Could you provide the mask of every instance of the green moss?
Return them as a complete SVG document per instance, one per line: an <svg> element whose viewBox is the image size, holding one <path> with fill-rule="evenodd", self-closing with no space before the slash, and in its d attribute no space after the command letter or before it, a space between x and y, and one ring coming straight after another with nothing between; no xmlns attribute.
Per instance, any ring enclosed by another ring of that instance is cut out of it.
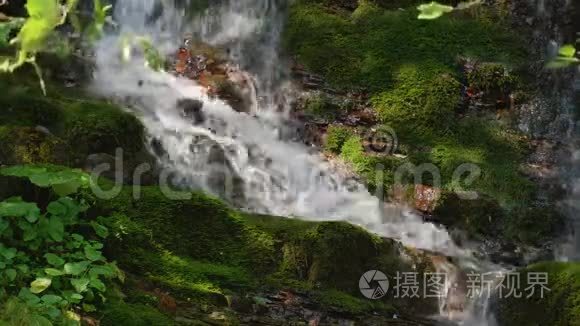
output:
<svg viewBox="0 0 580 326"><path fill-rule="evenodd" d="M402 65L411 64L422 66L426 63L435 62L441 63L450 72L454 71L456 57L467 56L478 58L486 61L517 62L523 57L525 46L504 28L497 25L484 24L477 21L448 15L436 20L426 21L417 19L417 11L413 9L404 11L379 9L369 2L363 2L351 16L347 13L336 13L310 1L297 1L292 5L285 38L287 48L297 56L300 62L304 64L311 70L322 75L336 87L366 87L374 91L381 91L392 86L393 75Z"/></svg>
<svg viewBox="0 0 580 326"><path fill-rule="evenodd" d="M128 223L135 232L128 235L129 246L140 246L139 242L150 236L156 244L179 255L216 262L227 262L233 264L254 262L253 257L248 257L244 248L250 240L239 215L231 210L222 202L216 199L200 193L191 193L189 199L171 200L157 187L141 187L141 193L140 198L135 199L132 188L127 187L116 197L109 201L104 199L99 205L100 209L106 212L116 212L124 217L115 223Z"/></svg>
<svg viewBox="0 0 580 326"><path fill-rule="evenodd" d="M496 237L502 233L502 225L505 225L505 213L497 201L490 198L481 197L474 200L466 199L462 199L454 193L448 192L441 195L434 213L444 225L458 227L467 231L470 236L477 239L481 239L481 236L489 236Z"/></svg>
<svg viewBox="0 0 580 326"><path fill-rule="evenodd" d="M130 257L124 257L125 267L142 275L146 275L148 280L163 287L172 289L173 294L185 298L192 298L196 301L208 301L217 304L216 300L229 291L246 289L254 284L249 272L241 267L229 265L212 263L193 260L187 257L179 256L165 250L146 250L139 248L128 248Z"/></svg>
<svg viewBox="0 0 580 326"><path fill-rule="evenodd" d="M306 102L304 110L306 114L315 118L330 119L334 119L338 117L343 108L337 103L334 103L328 96L323 93L319 93L308 98Z"/></svg>
<svg viewBox="0 0 580 326"><path fill-rule="evenodd" d="M382 92L372 99L373 105L377 110L382 121L393 126L400 126L415 133L441 135L450 130L456 121L455 111L460 102L461 86L451 75L441 73L444 69L435 65L424 67L411 65L400 68L395 75L394 89Z"/></svg>
<svg viewBox="0 0 580 326"><path fill-rule="evenodd" d="M502 230L505 237L517 242L539 246L559 235L564 227L566 219L559 211L556 207L552 206L539 207L533 206L528 206L524 207L519 207L510 212L506 227Z"/></svg>
<svg viewBox="0 0 580 326"><path fill-rule="evenodd" d="M370 191L373 192L382 185L384 191L388 191L395 182L395 172L397 168L407 162L406 159L400 158L393 156L384 156L365 153L362 140L359 136L353 135L344 142L341 151L341 156L344 160L352 165L355 172L356 172L364 178Z"/></svg>
<svg viewBox="0 0 580 326"><path fill-rule="evenodd" d="M66 144L56 136L31 127L4 127L0 129L0 155L2 164L25 164L44 163L49 162L63 164L69 163L66 156L68 150Z"/></svg>
<svg viewBox="0 0 580 326"><path fill-rule="evenodd" d="M0 150L4 163L16 164L23 163L46 163L65 164L76 167L83 166L88 155L96 153L106 153L114 156L116 148L123 148L125 161L130 161L134 167L136 159L146 160L144 145L144 130L137 118L118 107L101 101L93 100L82 94L75 94L75 97L68 97L66 92L52 89L48 96L44 96L36 90L37 84L31 85L27 79L19 75L9 76L2 74L0 78L0 86L4 92L0 100Z"/></svg>
<svg viewBox="0 0 580 326"><path fill-rule="evenodd" d="M77 160L85 160L87 155L95 153L106 153L114 156L116 148L121 148L128 159L132 158L135 154L143 149L144 145L144 129L140 122L132 115L123 111L118 107L104 103L89 101L78 101L74 102L62 103L64 110L64 115L62 130L62 136L67 143L74 144L74 152L70 154Z"/></svg>
<svg viewBox="0 0 580 326"><path fill-rule="evenodd" d="M567 263L547 262L534 265L520 271L521 284L518 288L524 295L520 298L510 297L497 300L497 318L502 325L527 326L551 325L558 326L571 325L576 326L580 325L580 263ZM545 289L543 299L540 294L539 285L535 287L534 295L527 299L531 291L525 291L531 284L527 281L529 273L547 273L548 281L547 287L549 291Z"/></svg>
<svg viewBox="0 0 580 326"><path fill-rule="evenodd" d="M323 291L315 292L314 297L317 303L331 308L340 312L352 315L360 315L378 311L379 313L391 314L396 311L391 306L380 301L374 301L358 298L342 292L334 290Z"/></svg>
<svg viewBox="0 0 580 326"><path fill-rule="evenodd" d="M525 160L526 148L522 137L493 121L461 117L457 112L462 96L461 74L457 58L465 57L488 63L480 64L466 77L474 88L503 92L517 86L517 79L507 72L519 66L526 57L525 45L516 39L516 35L498 20L492 23L486 20L474 19L470 10L460 14L451 14L432 21L418 20L415 8L402 11L384 9L417 5L412 1L399 1L379 3L364 1L351 13L334 9L333 4L317 1L297 1L292 5L286 36L286 46L307 68L324 76L333 86L341 88L366 88L370 93L371 103L382 123L394 128L399 141L399 149L408 155L408 159L382 158L364 152L361 140L354 137L345 140L345 134L339 130L330 130L329 150L339 153L338 146L343 143L340 153L368 183L371 190L376 188L376 164L383 164L385 188L392 184L393 173L402 163L433 164L440 169L441 187L447 190L474 190L499 201L502 206L510 207L527 204L534 196L535 186L519 172L519 165ZM482 175L469 185L462 185L454 176L455 170L465 162L479 166ZM427 178L424 182L429 184L434 181ZM484 8L476 11L489 11Z"/></svg>
<svg viewBox="0 0 580 326"><path fill-rule="evenodd" d="M101 325L106 326L115 326L119 325L134 326L149 326L153 325L160 326L172 326L177 324L172 319L153 308L147 305L139 304L129 304L121 302L113 302L106 306L103 312L103 317L100 321Z"/></svg>
<svg viewBox="0 0 580 326"><path fill-rule="evenodd" d="M276 246L278 266L275 282L283 282L290 281L290 284L296 284L293 280L306 282L311 287L317 284L323 286L353 293L358 293L357 281L364 272L373 267L378 268L388 273L394 273L399 267L403 269L404 265L398 258L398 252L396 246L389 241L377 237L356 226L340 222L328 222L318 223L295 220L248 216L246 222L252 224L270 234L274 239L278 239Z"/></svg>
<svg viewBox="0 0 580 326"><path fill-rule="evenodd" d="M396 249L390 242L380 239L357 227L344 223L310 223L297 220L247 215L240 215L225 206L222 202L207 196L195 193L187 200L171 200L165 197L157 187L142 187L141 198L137 200L133 199L128 189L112 200L98 203L100 215L112 215L106 222L116 236L107 244L108 252L130 271L147 277L156 282L184 292L213 292L222 293L224 289L244 288L250 285L256 277L277 273L286 279L307 282L346 291L358 292L356 282L362 273L372 267L383 266L385 270L393 270L398 261Z"/></svg>
<svg viewBox="0 0 580 326"><path fill-rule="evenodd" d="M468 82L470 86L477 90L489 92L494 91L507 92L516 85L517 81L516 79L503 65L495 63L484 63L478 65L470 72L467 75Z"/></svg>

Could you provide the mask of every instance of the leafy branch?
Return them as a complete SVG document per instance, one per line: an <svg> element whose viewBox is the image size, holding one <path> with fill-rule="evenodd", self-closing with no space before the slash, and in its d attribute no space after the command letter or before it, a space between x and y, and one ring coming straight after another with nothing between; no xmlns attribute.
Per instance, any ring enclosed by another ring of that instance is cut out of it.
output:
<svg viewBox="0 0 580 326"><path fill-rule="evenodd" d="M440 17L445 14L455 11L460 10L464 10L481 3L481 0L474 0L467 2L461 2L455 7L444 5L434 1L428 4L422 4L418 6L419 13L418 19L431 20L436 19Z"/></svg>
<svg viewBox="0 0 580 326"><path fill-rule="evenodd" d="M576 58L577 49L572 45L568 44L561 47L558 52L558 56L554 59L547 63L546 67L552 69L564 68L580 64L580 59Z"/></svg>
<svg viewBox="0 0 580 326"><path fill-rule="evenodd" d="M89 207L81 200L76 200L70 197L81 188L88 187L89 178L81 171L48 167L26 166L16 166L0 169L0 175L24 177L37 186L51 189L61 196L41 209L37 203L25 201L18 197L11 198L0 202L0 289L3 299L0 315L0 324L19 325L80 325L78 315L73 311L81 309L88 313L96 310L94 304L105 301L106 281L115 278L123 280L124 276L115 264L107 261L102 253L103 241L110 233L107 228L96 221L83 221L81 216ZM77 230L85 230L81 235Z"/></svg>
<svg viewBox="0 0 580 326"><path fill-rule="evenodd" d="M4 58L4 61L0 62L0 72L12 73L25 64L32 64L39 79L42 91L46 96L46 86L42 76L42 72L36 61L36 57L39 52L50 52L50 43L49 41L54 34L57 27L66 23L68 15L75 12L79 0L66 0L65 4L61 7L60 0L28 0L25 6L29 17L25 19L19 18L12 18L7 22L0 23L0 46L7 44L16 47L16 54L14 58ZM97 39L102 33L106 21L107 13L111 10L111 5L103 5L101 0L94 0L94 12L92 22L88 29L91 41ZM16 37L7 42L10 34L13 30L20 29Z"/></svg>

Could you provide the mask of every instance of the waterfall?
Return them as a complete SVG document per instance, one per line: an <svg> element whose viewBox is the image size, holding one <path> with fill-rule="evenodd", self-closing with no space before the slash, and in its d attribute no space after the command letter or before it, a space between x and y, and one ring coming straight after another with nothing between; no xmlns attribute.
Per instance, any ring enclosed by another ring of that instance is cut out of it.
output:
<svg viewBox="0 0 580 326"><path fill-rule="evenodd" d="M287 63L279 54L280 35L283 27L287 2L279 0L221 0L194 14L187 11L189 1L117 0L113 16L119 25L117 31L104 37L97 45L96 54L97 66L93 88L98 93L126 104L143 123L146 128L152 153L156 154L161 167L170 173L173 183L187 189L200 189L218 196L241 209L253 212L315 220L337 220L351 222L379 235L399 240L406 246L428 250L456 258L472 267L480 264L472 256L470 248L457 246L445 229L424 221L412 212L388 203L368 192L366 186L330 164L318 153L292 137L294 125L289 113L293 95ZM129 62L122 61L123 41L131 36L145 36L165 55L172 55L187 36L225 50L230 61L251 75L255 107L250 113L238 112L225 102L208 95L204 87L189 79L178 77L166 72L156 72L146 67L144 58L135 47ZM183 107L195 106L196 118L184 114Z"/></svg>

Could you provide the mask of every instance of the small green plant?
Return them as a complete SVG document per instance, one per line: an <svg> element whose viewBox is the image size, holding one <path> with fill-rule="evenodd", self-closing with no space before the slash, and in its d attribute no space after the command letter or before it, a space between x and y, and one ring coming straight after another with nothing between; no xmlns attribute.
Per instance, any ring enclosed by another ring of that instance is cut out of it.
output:
<svg viewBox="0 0 580 326"><path fill-rule="evenodd" d="M26 166L17 166L0 169L0 175L26 177L35 185L46 188L51 187L54 193L62 195L41 208L37 203L26 201L19 197L8 198L0 203L0 301L3 311L0 315L0 324L5 323L23 325L52 325L52 323L69 325L79 325L78 317L72 309L81 309L86 312L96 311L95 304L105 300L106 280L116 278L123 279L123 275L114 263L108 262L102 254L103 245L102 240L108 236L108 228L95 221L83 221L79 216L89 208L85 202L67 196L74 194L79 188L88 186L88 177L79 171L48 167ZM16 315L9 311L19 311Z"/></svg>
<svg viewBox="0 0 580 326"><path fill-rule="evenodd" d="M353 135L353 131L344 126L338 125L330 125L327 130L327 136L324 148L326 150L336 154L340 154L343 144Z"/></svg>
<svg viewBox="0 0 580 326"><path fill-rule="evenodd" d="M577 49L572 45L564 45L559 49L558 56L547 64L546 67L553 69L564 68L580 64L580 59L576 58Z"/></svg>
<svg viewBox="0 0 580 326"><path fill-rule="evenodd" d="M12 73L27 63L32 65L39 78L41 89L46 95L46 87L41 70L36 61L36 57L39 52L61 51L63 41L57 42L55 47L55 40L63 37L56 37L56 28L64 24L67 20L69 13L73 13L79 0L66 0L65 5L61 7L60 0L27 0L26 8L28 15L27 19L14 18L6 22L0 23L0 45L13 45L16 49L16 54L14 58L4 58L0 63L0 72ZM94 13L92 22L88 27L90 39L94 40L101 36L108 11L112 9L110 5L103 6L100 0L94 0ZM7 42L11 32L20 28L16 37ZM79 28L78 20L73 17L72 21L76 28Z"/></svg>
<svg viewBox="0 0 580 326"><path fill-rule="evenodd" d="M463 10L473 6L481 3L481 0L474 0L467 2L461 2L455 7L444 5L434 1L428 4L422 4L417 8L420 12L418 19L430 20L439 18L445 14L449 13L456 10Z"/></svg>

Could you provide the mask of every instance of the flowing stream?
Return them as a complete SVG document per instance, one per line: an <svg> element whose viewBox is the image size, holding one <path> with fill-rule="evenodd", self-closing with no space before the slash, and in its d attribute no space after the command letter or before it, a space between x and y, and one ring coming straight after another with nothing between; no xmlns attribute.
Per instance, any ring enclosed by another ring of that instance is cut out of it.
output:
<svg viewBox="0 0 580 326"><path fill-rule="evenodd" d="M445 229L426 222L411 212L383 201L368 192L364 184L354 180L322 158L320 154L293 138L294 125L289 113L293 95L287 63L279 54L280 34L284 24L287 0L220 0L194 15L189 12L190 1L166 1L146 0L116 0L114 18L119 24L118 31L104 38L97 46L97 68L94 89L101 94L127 103L146 127L153 152L158 154L159 163L173 175L173 182L190 189L201 189L215 194L245 210L283 216L294 216L312 220L341 220L360 225L379 235L397 239L407 246L428 250L453 257L472 268L495 269L490 264L473 260L470 248L456 246ZM188 79L176 77L169 73L155 72L145 66L143 58L135 47L128 63L121 59L128 48L120 46L129 36L147 36L163 54L172 55L187 36L227 51L230 61L249 73L255 90L255 105L250 113L238 112L221 100L210 98L203 87ZM461 317L465 325L492 325L487 318L485 301L474 301L471 313ZM194 122L178 108L178 103L186 99L203 102L202 117ZM456 267L442 266L450 274L457 274Z"/></svg>

